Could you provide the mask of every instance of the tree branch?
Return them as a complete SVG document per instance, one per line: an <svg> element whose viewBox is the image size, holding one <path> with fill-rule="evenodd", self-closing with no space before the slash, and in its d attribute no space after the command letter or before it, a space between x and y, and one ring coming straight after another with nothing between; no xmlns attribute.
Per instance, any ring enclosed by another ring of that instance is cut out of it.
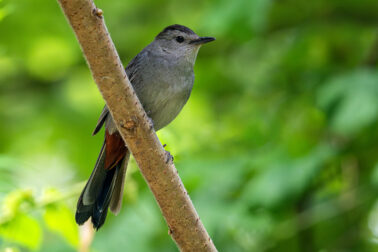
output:
<svg viewBox="0 0 378 252"><path fill-rule="evenodd" d="M60 5L75 33L96 83L107 105L121 135L134 157L147 183L154 195L169 227L169 233L177 244L181 251L217 251L202 223L184 187L172 161L167 162L167 155L154 130L129 81L103 20L102 11L96 8L92 0L58 0Z"/></svg>

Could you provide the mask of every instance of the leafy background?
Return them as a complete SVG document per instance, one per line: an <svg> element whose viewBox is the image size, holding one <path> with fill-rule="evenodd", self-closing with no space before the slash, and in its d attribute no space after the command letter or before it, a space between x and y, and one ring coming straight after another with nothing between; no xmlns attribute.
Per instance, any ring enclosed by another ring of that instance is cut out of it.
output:
<svg viewBox="0 0 378 252"><path fill-rule="evenodd" d="M217 37L217 41L203 47L200 51L195 68L196 80L192 96L180 115L170 126L159 132L160 139L174 156L177 168L204 223L220 251L378 251L378 76L378 0L319 0L315 1L283 0L154 1L150 0L109 1L96 0L98 7L103 9L108 28L125 65L165 26L175 23L187 25L201 35ZM73 216L77 197L94 164L102 142L102 136L91 137L91 133L104 103L93 82L76 40L56 2L44 0L0 0L0 251L76 251L82 244L79 234L87 232L77 228ZM117 218L110 214L104 227L95 234L90 251L178 251L167 232L167 227L151 194L133 161L128 171L123 209Z"/></svg>

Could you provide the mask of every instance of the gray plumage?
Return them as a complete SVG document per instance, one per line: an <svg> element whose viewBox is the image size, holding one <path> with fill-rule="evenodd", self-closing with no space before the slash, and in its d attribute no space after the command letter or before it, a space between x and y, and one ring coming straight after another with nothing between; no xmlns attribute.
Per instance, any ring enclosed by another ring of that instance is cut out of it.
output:
<svg viewBox="0 0 378 252"><path fill-rule="evenodd" d="M172 25L167 27L156 36L155 40L143 49L126 67L126 72L133 87L148 116L152 119L154 127L156 131L166 126L176 117L188 100L193 86L194 78L193 68L199 48L202 44L215 40L210 37L200 37L187 27L179 25ZM105 220L107 209L110 203L110 210L117 215L121 207L125 174L130 152L126 150L125 157L111 170L104 169L106 141L101 151L93 172L79 199L77 208L76 219L77 223L82 224L91 216L95 228L99 228ZM113 120L105 105L93 134L97 133L105 123L106 132L111 135L118 133Z"/></svg>

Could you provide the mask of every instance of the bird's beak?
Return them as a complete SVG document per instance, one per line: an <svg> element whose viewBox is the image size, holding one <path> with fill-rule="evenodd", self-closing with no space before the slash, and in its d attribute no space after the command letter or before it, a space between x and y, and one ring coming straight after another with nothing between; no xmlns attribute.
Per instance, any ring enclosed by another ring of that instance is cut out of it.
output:
<svg viewBox="0 0 378 252"><path fill-rule="evenodd" d="M190 41L190 44L200 45L203 44L216 40L215 39L214 37L198 37L200 38Z"/></svg>

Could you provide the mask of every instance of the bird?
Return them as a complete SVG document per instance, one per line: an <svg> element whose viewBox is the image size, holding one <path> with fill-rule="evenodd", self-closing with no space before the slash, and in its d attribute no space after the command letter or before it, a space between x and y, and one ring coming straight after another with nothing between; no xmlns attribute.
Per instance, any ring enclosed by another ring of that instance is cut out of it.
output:
<svg viewBox="0 0 378 252"><path fill-rule="evenodd" d="M215 37L201 37L188 27L177 24L166 27L139 53L132 59L125 69L127 75L144 109L151 120L156 131L161 129L175 119L189 99L194 81L194 66L199 49L202 45L215 40ZM130 156L130 152L118 131L106 105L101 113L92 135L97 134L105 125L105 135L103 144L93 170L78 200L75 218L77 224L82 225L90 218L94 228L98 230L104 223L109 209L116 215L120 212L124 187L125 174Z"/></svg>

